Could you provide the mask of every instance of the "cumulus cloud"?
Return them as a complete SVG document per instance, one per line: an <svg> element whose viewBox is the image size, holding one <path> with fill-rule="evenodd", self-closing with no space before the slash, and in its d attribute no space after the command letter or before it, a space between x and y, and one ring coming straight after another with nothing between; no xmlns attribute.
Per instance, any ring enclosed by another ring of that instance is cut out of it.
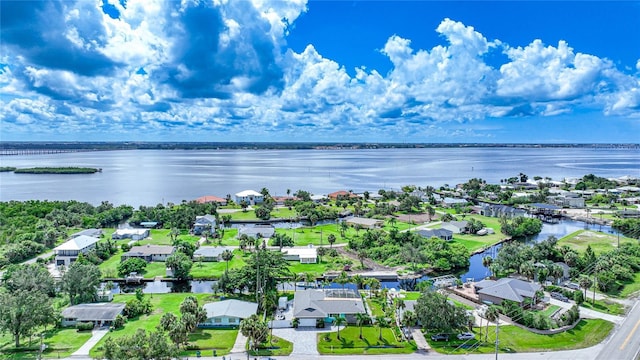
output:
<svg viewBox="0 0 640 360"><path fill-rule="evenodd" d="M411 39L392 34L379 51L391 61L392 69L384 75L363 66L352 70L324 56L311 43L300 54L286 47L289 28L307 8L306 0L278 1L187 0L183 1L141 0L108 0L109 14L102 11L102 1L70 1L48 0L35 2L1 1L0 82L0 102L3 131L14 134L71 132L107 133L128 138L135 132L149 136L193 135L201 139L203 130L243 137L249 122L256 131L255 140L264 135L293 140L333 139L336 134L353 139L386 138L390 132L397 138L425 141L439 134L451 138L485 136L489 130L469 126L469 122L491 117L557 116L579 110L600 111L607 115L636 117L640 112L640 59L635 74L623 73L609 60L574 50L565 40L549 46L541 40L512 45L486 37L472 26L447 18L432 30L441 36L445 43L428 49L414 48ZM497 68L487 63L486 57L494 52L502 52L507 60Z"/></svg>

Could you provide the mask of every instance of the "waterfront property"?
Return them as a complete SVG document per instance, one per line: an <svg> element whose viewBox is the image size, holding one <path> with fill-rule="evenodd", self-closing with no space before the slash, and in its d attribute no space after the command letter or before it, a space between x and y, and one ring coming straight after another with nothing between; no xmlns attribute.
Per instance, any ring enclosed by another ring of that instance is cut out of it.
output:
<svg viewBox="0 0 640 360"><path fill-rule="evenodd" d="M126 304L122 303L91 303L89 304L81 304L70 306L63 310L61 314L62 320L62 326L75 326L76 323L81 322L93 322L95 326L102 326L111 325L117 316L118 315L122 314Z"/></svg>
<svg viewBox="0 0 640 360"><path fill-rule="evenodd" d="M117 229L112 235L112 239L116 240L121 239L142 240L149 236L150 232L149 229L129 228L125 229Z"/></svg>
<svg viewBox="0 0 640 360"><path fill-rule="evenodd" d="M440 228L442 229L425 229L417 231L417 235L418 234L424 238L429 239L433 238L431 237L436 237L446 241L452 240L453 238L453 232L450 230L444 229Z"/></svg>
<svg viewBox="0 0 640 360"><path fill-rule="evenodd" d="M205 203L215 203L219 205L223 206L227 205L227 199L211 195L205 195L194 200L198 203L204 204Z"/></svg>
<svg viewBox="0 0 640 360"><path fill-rule="evenodd" d="M202 323L198 324L198 327L218 327L239 326L241 320L245 319L256 313L258 307L257 303L250 302L232 299L205 304L203 307L207 314L207 319Z"/></svg>
<svg viewBox="0 0 640 360"><path fill-rule="evenodd" d="M317 259L318 257L316 248L312 246L306 247L299 247L283 248L281 251L285 260L292 261L298 261L302 264L313 264L317 263Z"/></svg>
<svg viewBox="0 0 640 360"><path fill-rule="evenodd" d="M157 261L165 261L169 256L175 252L175 248L173 246L157 245L152 245L149 244L141 246L135 246L131 248L128 252L122 254L121 261L124 261L129 258L140 258L148 262Z"/></svg>
<svg viewBox="0 0 640 360"><path fill-rule="evenodd" d="M456 234L460 234L465 232L468 222L466 221L452 221L450 222L443 222L441 225L441 229L445 229L451 231Z"/></svg>
<svg viewBox="0 0 640 360"><path fill-rule="evenodd" d="M226 250L232 251L235 249L231 247L217 246L202 246L196 250L193 255L193 259L196 261L211 262L218 262L223 261L222 257L222 253Z"/></svg>
<svg viewBox="0 0 640 360"><path fill-rule="evenodd" d="M215 216L207 214L202 216L196 216L193 228L193 234L200 235L204 232L208 232L210 234L214 234L217 221Z"/></svg>
<svg viewBox="0 0 640 360"><path fill-rule="evenodd" d="M256 225L254 226L242 226L238 228L238 238L246 234L248 237L256 239L259 238L270 238L274 235L275 231L274 227L270 225Z"/></svg>
<svg viewBox="0 0 640 360"><path fill-rule="evenodd" d="M235 194L235 201L238 205L239 204L244 201L245 202L249 205L255 205L264 202L264 196L260 193L253 190L245 190L243 191Z"/></svg>
<svg viewBox="0 0 640 360"><path fill-rule="evenodd" d="M476 283L474 285L475 290L481 302L499 305L505 300L509 300L514 301L523 306L526 298L534 298L537 291L542 289L541 285L534 283L512 278L503 278L496 281L492 280L483 280Z"/></svg>
<svg viewBox="0 0 640 360"><path fill-rule="evenodd" d="M367 229L380 228L384 225L384 221L382 220L374 219L370 218L354 217L350 217L345 220L347 224L347 225L355 227L355 226L359 226Z"/></svg>
<svg viewBox="0 0 640 360"><path fill-rule="evenodd" d="M69 266L76 261L80 253L85 254L95 248L96 244L99 240L98 238L84 235L80 235L71 239L60 245L54 248L55 260L56 266Z"/></svg>
<svg viewBox="0 0 640 360"><path fill-rule="evenodd" d="M293 316L299 320L299 327L315 327L318 321L330 322L337 317L344 317L350 325L356 322L356 313L366 313L362 299L360 295L356 290L350 289L308 289L296 291L294 297Z"/></svg>
<svg viewBox="0 0 640 360"><path fill-rule="evenodd" d="M491 217L495 217L499 218L504 217L509 218L509 219L526 215L526 211L522 209L518 209L510 206L499 204L483 204L480 210L480 214L484 216Z"/></svg>
<svg viewBox="0 0 640 360"><path fill-rule="evenodd" d="M93 228L89 229L88 229L77 232L70 235L70 238L75 238L83 235L92 237L96 238L100 238L102 235L102 229L98 229Z"/></svg>
<svg viewBox="0 0 640 360"><path fill-rule="evenodd" d="M327 197L332 200L336 200L354 198L358 197L358 195L352 193L344 190L340 190L340 191L333 192L328 194Z"/></svg>

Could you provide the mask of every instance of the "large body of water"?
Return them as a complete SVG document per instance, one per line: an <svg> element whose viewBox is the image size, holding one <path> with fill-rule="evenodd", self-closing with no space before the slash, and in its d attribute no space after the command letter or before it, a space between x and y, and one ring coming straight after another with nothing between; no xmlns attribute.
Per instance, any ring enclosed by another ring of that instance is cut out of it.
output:
<svg viewBox="0 0 640 360"><path fill-rule="evenodd" d="M358 192L385 189L398 189L405 185L429 186L454 185L475 177L494 183L522 172L530 176L550 177L557 181L567 177L579 177L591 173L603 177L640 176L640 149L550 148L469 148L382 149L366 150L132 150L35 155L0 156L0 166L30 167L43 166L81 166L101 168L101 173L77 175L16 174L9 172L0 172L0 201L40 199L85 201L94 204L107 200L117 205L126 204L134 206L191 200L204 195L224 196L248 189L268 188L272 195L284 195L289 188L292 192L302 189L318 195L344 189Z"/></svg>

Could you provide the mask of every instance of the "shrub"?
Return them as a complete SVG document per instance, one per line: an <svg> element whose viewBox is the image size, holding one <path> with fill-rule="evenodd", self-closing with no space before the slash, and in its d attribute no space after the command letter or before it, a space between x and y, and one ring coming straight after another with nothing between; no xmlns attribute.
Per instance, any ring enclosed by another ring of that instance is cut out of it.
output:
<svg viewBox="0 0 640 360"><path fill-rule="evenodd" d="M113 323L113 328L115 329L119 329L123 327L126 321L126 317L120 314L118 315L117 315Z"/></svg>
<svg viewBox="0 0 640 360"><path fill-rule="evenodd" d="M94 323L92 322L79 322L77 323L76 324L76 329L79 331L88 331L93 330L94 326Z"/></svg>

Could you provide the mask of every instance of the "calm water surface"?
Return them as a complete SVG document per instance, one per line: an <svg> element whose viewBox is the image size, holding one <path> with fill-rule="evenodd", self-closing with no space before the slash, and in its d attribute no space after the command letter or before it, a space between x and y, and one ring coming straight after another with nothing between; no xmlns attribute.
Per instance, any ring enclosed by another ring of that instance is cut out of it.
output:
<svg viewBox="0 0 640 360"><path fill-rule="evenodd" d="M301 189L317 194L324 194L342 189L359 192L383 189L398 189L404 185L430 186L453 185L477 176L494 183L522 172L532 177L536 175L560 180L566 177L579 177L591 173L605 177L640 176L640 149L534 148L432 148L422 149L326 150L134 150L0 157L0 166L30 167L43 166L82 166L102 168L102 173L83 175L44 175L0 173L0 201L37 199L85 201L96 205L105 199L115 204L143 205L190 200L205 195L224 196L248 189L269 188L272 195L285 195L287 189L294 191Z"/></svg>

